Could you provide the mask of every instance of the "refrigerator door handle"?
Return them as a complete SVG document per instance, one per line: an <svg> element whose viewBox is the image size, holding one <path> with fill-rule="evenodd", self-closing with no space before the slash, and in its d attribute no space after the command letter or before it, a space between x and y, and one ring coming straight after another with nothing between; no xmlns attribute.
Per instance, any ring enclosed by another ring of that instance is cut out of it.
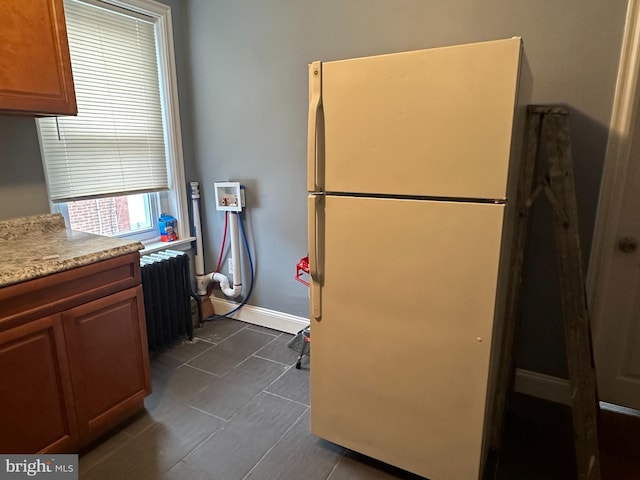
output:
<svg viewBox="0 0 640 480"><path fill-rule="evenodd" d="M312 195L308 197L309 244L309 271L311 282L310 281L311 304L311 312L314 319L320 320L321 316L321 277L319 273L319 265L318 260L319 256L318 251L319 244L318 239L318 210L322 197L321 195Z"/></svg>
<svg viewBox="0 0 640 480"><path fill-rule="evenodd" d="M307 156L308 164L308 192L317 192L323 190L318 184L317 148L318 126L318 117L322 101L321 94L321 62L317 61L309 64L309 107L308 130L308 152Z"/></svg>

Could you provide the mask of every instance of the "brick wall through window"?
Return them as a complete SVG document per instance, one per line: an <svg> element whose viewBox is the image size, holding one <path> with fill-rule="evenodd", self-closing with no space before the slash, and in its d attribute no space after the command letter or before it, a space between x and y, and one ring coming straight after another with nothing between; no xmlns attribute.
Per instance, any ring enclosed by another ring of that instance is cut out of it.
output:
<svg viewBox="0 0 640 480"><path fill-rule="evenodd" d="M70 225L71 229L92 233L104 235L114 235L129 232L131 228L129 216L128 201L126 196L116 197L76 201L67 203Z"/></svg>

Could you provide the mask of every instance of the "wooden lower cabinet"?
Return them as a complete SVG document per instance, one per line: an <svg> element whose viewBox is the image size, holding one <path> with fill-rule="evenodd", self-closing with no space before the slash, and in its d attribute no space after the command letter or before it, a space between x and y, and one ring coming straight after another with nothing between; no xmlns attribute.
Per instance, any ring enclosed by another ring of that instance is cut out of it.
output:
<svg viewBox="0 0 640 480"><path fill-rule="evenodd" d="M0 333L0 364L1 372L0 393L0 452L7 454L18 453L43 453L75 450L79 438L70 377L66 355L61 315L55 314Z"/></svg>
<svg viewBox="0 0 640 480"><path fill-rule="evenodd" d="M137 252L22 283L0 288L0 453L69 453L76 452L144 407L144 398L151 390L146 327L140 274L139 257Z"/></svg>
<svg viewBox="0 0 640 480"><path fill-rule="evenodd" d="M124 419L142 408L144 398L150 390L149 380L147 340L144 328L142 290L139 286L87 303L62 313L71 376L76 405L78 424L83 443L90 441L116 425Z"/></svg>

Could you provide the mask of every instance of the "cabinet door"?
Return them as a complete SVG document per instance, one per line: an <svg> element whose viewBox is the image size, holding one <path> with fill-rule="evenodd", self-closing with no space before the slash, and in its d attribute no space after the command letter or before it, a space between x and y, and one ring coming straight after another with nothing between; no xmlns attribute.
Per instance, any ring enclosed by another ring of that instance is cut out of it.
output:
<svg viewBox="0 0 640 480"><path fill-rule="evenodd" d="M73 388L76 400L76 407L81 440L83 444L105 432L142 408L144 398L150 391L149 364L141 285L79 306L62 313Z"/></svg>
<svg viewBox="0 0 640 480"><path fill-rule="evenodd" d="M26 453L73 452L78 442L78 434L73 402L68 364L65 352L64 338L60 315L56 314L36 320L24 325L0 332L0 452L8 454Z"/></svg>
<svg viewBox="0 0 640 480"><path fill-rule="evenodd" d="M63 8L63 0L3 0L0 4L0 111L39 114L77 114L77 110Z"/></svg>

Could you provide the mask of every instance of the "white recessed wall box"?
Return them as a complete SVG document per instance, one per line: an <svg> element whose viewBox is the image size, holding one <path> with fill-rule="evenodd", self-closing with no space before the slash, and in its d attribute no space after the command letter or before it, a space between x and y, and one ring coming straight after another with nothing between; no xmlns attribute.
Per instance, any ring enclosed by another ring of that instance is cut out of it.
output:
<svg viewBox="0 0 640 480"><path fill-rule="evenodd" d="M243 207L245 206L244 191L239 182L215 182L214 184L216 207L217 210L222 211L226 211L241 212Z"/></svg>

